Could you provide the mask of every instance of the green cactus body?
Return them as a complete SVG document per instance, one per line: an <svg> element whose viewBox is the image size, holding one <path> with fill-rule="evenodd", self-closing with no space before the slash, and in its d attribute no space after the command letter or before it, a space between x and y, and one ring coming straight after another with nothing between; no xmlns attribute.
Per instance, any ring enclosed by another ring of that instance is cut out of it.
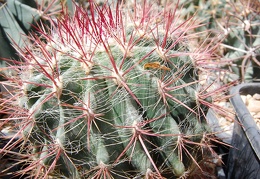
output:
<svg viewBox="0 0 260 179"><path fill-rule="evenodd" d="M51 35L43 34L47 44L36 40L34 49L28 49L23 55L26 65L21 68L20 80L23 84L24 96L18 99L19 106L28 110L33 120L23 133L33 147L32 153L35 157L34 162L39 161L45 170L43 176L51 175L69 178L131 178L150 175L169 178L181 177L190 170L193 160L189 155L185 154L188 150L182 150L179 142L183 135L192 140L199 143L205 130L203 122L196 112L197 103L194 95L199 85L196 80L196 67L190 56L192 52L189 48L185 34L194 28L192 19L183 22L178 16L165 9L163 13L156 7L147 5L139 9L134 9L135 13L130 13L131 9L121 10L118 5L114 13L109 7L96 7L92 4L89 12L77 8L73 17L65 16L56 22ZM194 159L198 159L199 147L194 147L191 152ZM157 22L156 17L162 19Z"/></svg>

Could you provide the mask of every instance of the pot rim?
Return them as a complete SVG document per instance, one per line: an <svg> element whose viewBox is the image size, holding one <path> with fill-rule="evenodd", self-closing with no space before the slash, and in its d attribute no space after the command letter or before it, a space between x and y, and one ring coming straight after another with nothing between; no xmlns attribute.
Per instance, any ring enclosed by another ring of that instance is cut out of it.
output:
<svg viewBox="0 0 260 179"><path fill-rule="evenodd" d="M260 83L243 83L231 88L230 91L231 96L230 101L234 108L236 113L236 119L237 119L239 123L234 124L236 125L240 125L245 133L251 146L260 161L260 130L257 125L254 119L247 108L240 95L243 94L248 94L252 95L256 93L260 93Z"/></svg>

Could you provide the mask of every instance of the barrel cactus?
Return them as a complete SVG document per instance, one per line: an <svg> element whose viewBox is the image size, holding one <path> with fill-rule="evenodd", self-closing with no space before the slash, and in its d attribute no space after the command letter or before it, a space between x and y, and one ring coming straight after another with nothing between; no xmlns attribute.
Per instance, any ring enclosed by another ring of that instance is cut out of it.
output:
<svg viewBox="0 0 260 179"><path fill-rule="evenodd" d="M38 29L42 37L32 36L32 43L27 45L25 49L18 49L22 60L18 66L11 66L17 71L16 75L7 77L14 88L11 99L3 101L6 105L5 111L11 110L13 112L9 120L16 120L17 136L21 135L24 142L23 148L27 153L26 157L28 162L21 172L29 174L37 178L47 178L51 176L58 178L201 178L208 178L209 170L208 159L212 158L214 153L210 144L210 133L205 122L205 114L211 101L207 95L200 95L207 90L201 84L198 75L206 59L211 59L212 51L207 45L204 49L202 44L193 45L197 35L194 29L199 26L192 17L183 21L176 5L174 9L145 3L126 7L122 4L97 6L92 2L88 10L77 7L73 16L66 14L52 21L52 29ZM8 146L1 151L7 150Z"/></svg>
<svg viewBox="0 0 260 179"><path fill-rule="evenodd" d="M259 50L260 40L259 36L260 32L259 27L259 15L260 11L258 7L259 7L259 1L253 0L242 0L244 1L239 1L234 4L236 8L231 8L234 9L228 13L228 19L222 20L222 24L226 24L222 27L227 35L226 39L222 45L224 49L225 58L230 60L229 70L235 74L233 78L235 77L239 79L244 82L259 81L259 69L260 65L259 60Z"/></svg>
<svg viewBox="0 0 260 179"><path fill-rule="evenodd" d="M259 33L259 15L260 11L259 7L260 3L258 0L241 0L237 1L215 0L201 0L199 1L193 1L192 3L188 3L188 8L192 10L197 10L197 14L198 18L207 20L207 26L204 26L203 28L217 32L222 31L225 36L224 39L219 47L219 54L222 58L223 64L219 63L223 71L222 71L225 81L231 81L238 80L245 82L259 81L259 65L260 67L259 58L259 46L260 42ZM224 71L224 65L226 70Z"/></svg>

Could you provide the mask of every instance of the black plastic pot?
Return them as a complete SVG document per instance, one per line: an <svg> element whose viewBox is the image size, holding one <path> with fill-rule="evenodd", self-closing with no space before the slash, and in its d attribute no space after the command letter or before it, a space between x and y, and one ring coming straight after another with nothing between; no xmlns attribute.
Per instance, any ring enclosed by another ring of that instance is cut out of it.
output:
<svg viewBox="0 0 260 179"><path fill-rule="evenodd" d="M232 148L230 148L228 158L226 175L228 179L260 179L260 130L256 124L255 120L254 120L243 101L240 95L246 95L248 94L253 95L256 93L260 93L260 83L248 83L246 84L242 84L232 88L230 91L230 93L232 96L230 100L235 109L236 115L236 122L234 123L234 127L231 144Z"/></svg>

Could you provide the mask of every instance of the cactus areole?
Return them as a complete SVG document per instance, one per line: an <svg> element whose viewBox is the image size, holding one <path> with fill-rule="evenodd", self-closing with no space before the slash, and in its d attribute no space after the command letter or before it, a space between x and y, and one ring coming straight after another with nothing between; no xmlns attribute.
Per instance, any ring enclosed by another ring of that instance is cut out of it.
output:
<svg viewBox="0 0 260 179"><path fill-rule="evenodd" d="M23 61L18 75L15 79L19 86L20 92L17 98L17 105L21 111L25 111L20 119L19 130L30 147L30 161L29 166L23 170L29 172L37 178L47 178L51 176L70 178L180 178L194 175L203 170L201 166L203 160L202 151L203 145L202 139L207 130L202 113L208 109L198 102L196 95L200 87L198 80L196 63L192 57L194 49L190 47L189 41L196 26L196 21L191 18L187 20L182 20L181 13L175 4L173 8L162 7L146 3L125 7L121 4L100 6L90 3L89 10L77 7L74 16L64 15L52 22L53 26L50 31L39 29L41 37L33 37L33 44L19 51ZM196 56L200 55L197 51Z"/></svg>

